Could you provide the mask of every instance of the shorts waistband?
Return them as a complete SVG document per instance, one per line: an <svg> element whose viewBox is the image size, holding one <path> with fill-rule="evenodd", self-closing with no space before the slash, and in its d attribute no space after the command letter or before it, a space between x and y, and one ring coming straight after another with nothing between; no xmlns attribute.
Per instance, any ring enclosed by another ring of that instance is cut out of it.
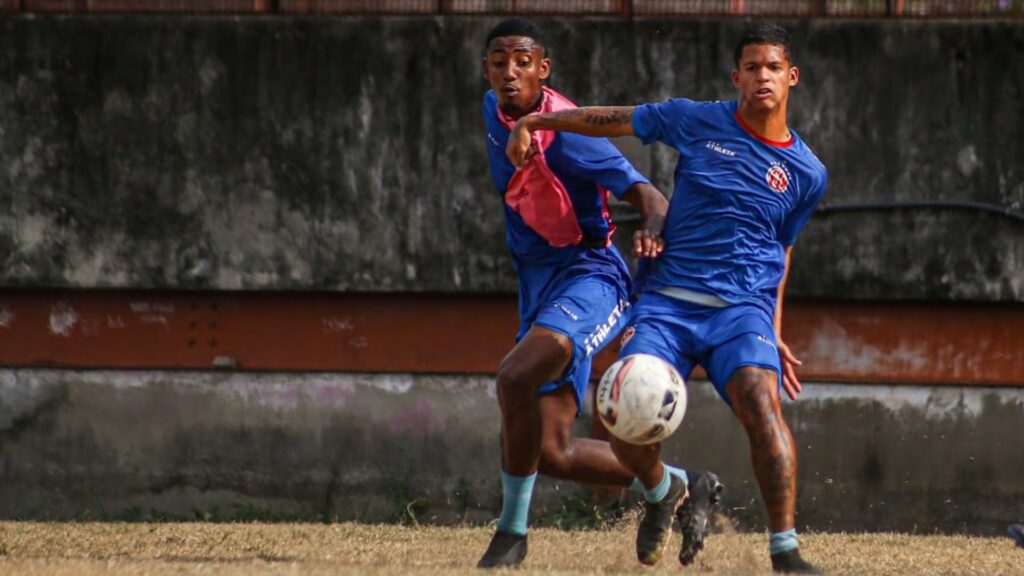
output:
<svg viewBox="0 0 1024 576"><path fill-rule="evenodd" d="M717 308L724 308L729 306L730 304L724 300L714 295L701 293L678 287L666 287L654 290L656 292L663 295L680 300L705 306Z"/></svg>

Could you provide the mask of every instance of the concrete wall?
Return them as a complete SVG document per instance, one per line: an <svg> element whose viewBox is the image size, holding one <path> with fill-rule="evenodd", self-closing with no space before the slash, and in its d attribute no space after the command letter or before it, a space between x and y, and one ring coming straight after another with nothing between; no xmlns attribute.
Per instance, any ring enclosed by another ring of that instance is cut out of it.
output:
<svg viewBox="0 0 1024 576"><path fill-rule="evenodd" d="M497 405L490 377L342 374L312 374L2 370L0 382L0 518L278 518L451 522L492 520L500 509ZM1024 518L1024 468L1018 432L1024 428L1024 389L896 387L808 383L804 399L785 408L800 451L800 530L872 530L1001 532L1007 523ZM667 460L718 471L727 485L724 512L741 529L764 529L765 521L750 464L746 438L738 423L705 381L690 384L690 402L683 426L666 444ZM534 515L539 524L580 520L570 516L590 499L580 487L542 480Z"/></svg>
<svg viewBox="0 0 1024 576"><path fill-rule="evenodd" d="M16 287L485 293L513 291L516 279L504 251L500 204L487 175L479 107L481 39L495 20L479 18L153 18L0 16L0 228L0 286ZM449 521L490 519L497 513L497 410L489 377L215 372L68 371L5 367L0 373L0 518L274 518ZM1022 22L886 22L812 21L793 23L804 80L794 96L793 124L832 170L828 203L967 200L1018 210L1024 197L1022 82L1008 68L1024 56ZM803 402L786 408L801 448L801 528L997 531L1023 515L1019 431L1024 423L1024 398L1020 388L851 386L812 384ZM789 294L806 298L1024 302L1022 222L1000 214L948 208L827 213L813 219L800 243ZM730 97L727 73L739 21L548 21L555 60L554 85L582 103L631 103L682 95L698 98ZM705 386L696 385L690 416L669 447L671 458L720 471L730 485L727 514L744 527L763 526L742 432ZM675 159L670 150L620 141L627 154L668 193ZM585 495L544 481L536 515L551 523Z"/></svg>
<svg viewBox="0 0 1024 576"><path fill-rule="evenodd" d="M482 39L494 18L164 18L7 16L0 19L0 204L0 286L437 291L513 291L516 282L504 251L500 205L487 176L479 101L485 87L479 76ZM795 93L792 123L831 169L830 203L967 200L1018 210L1024 198L1023 85L1008 67L1024 58L1024 24L1018 21L807 21L791 23L804 80ZM1004 216L967 210L919 209L841 213L814 218L800 244L790 293L804 297L1024 301L1024 224ZM631 103L682 95L699 98L730 98L731 48L742 22L705 20L686 21L544 20L552 35L554 85L582 103ZM626 141L627 153L668 193L675 155L665 147L641 149Z"/></svg>

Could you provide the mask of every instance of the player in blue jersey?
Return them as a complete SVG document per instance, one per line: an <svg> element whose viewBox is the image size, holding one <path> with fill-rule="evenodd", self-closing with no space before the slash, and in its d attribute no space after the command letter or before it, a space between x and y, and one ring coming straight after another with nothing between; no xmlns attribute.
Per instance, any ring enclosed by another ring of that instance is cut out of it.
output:
<svg viewBox="0 0 1024 576"><path fill-rule="evenodd" d="M650 353L673 363L683 375L689 375L696 364L702 365L722 398L729 404L748 434L754 469L767 509L771 530L769 547L774 571L794 573L821 573L799 555L795 524L797 460L793 438L780 410L780 388L795 400L802 388L793 368L800 364L781 339L782 303L793 243L827 187L827 170L787 123L788 94L799 78L788 33L777 25L761 24L750 29L737 44L732 80L739 93L737 102L698 102L682 99L633 107L591 107L523 117L514 128L507 146L509 159L518 166L530 161L533 152L527 141L535 130L553 130L597 136L635 135L646 143L660 141L679 151L675 187L663 232L664 250L654 261L640 299L634 307L628 339L620 354ZM658 461L659 447L631 447L613 439L614 452L638 477Z"/></svg>
<svg viewBox="0 0 1024 576"><path fill-rule="evenodd" d="M648 505L644 563L656 563L668 539L673 512L681 506L702 517L716 496L717 478L706 472L686 472L658 464L636 476L621 464L606 441L572 437L572 423L582 407L593 356L622 330L631 290L628 268L611 241L612 227L607 204L608 192L633 205L640 212L642 224L634 237L634 253L641 257L655 257L662 249L660 233L668 205L663 195L638 173L607 140L541 131L529 137L535 158L517 170L504 154L510 128L527 114L576 108L567 98L543 84L551 72L540 30L528 21L512 18L497 25L486 37L483 73L491 88L483 102L491 176L504 201L506 240L520 280L519 306L520 326L516 345L499 365L496 384L502 419L501 427L503 507L493 539L478 565L483 568L520 565L527 553L527 519L536 473L595 484L630 486L643 493ZM683 533L690 542L703 541L704 533Z"/></svg>

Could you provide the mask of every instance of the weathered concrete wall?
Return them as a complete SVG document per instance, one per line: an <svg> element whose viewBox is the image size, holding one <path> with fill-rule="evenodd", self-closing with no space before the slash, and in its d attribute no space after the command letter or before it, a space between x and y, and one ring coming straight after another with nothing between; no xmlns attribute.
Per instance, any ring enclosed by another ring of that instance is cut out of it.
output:
<svg viewBox="0 0 1024 576"><path fill-rule="evenodd" d="M498 412L490 377L381 375L5 370L0 372L0 518L266 518L396 520L414 516L421 522L487 521L498 514ZM803 530L931 530L994 533L1024 516L1024 470L1019 431L1024 429L1024 388L852 386L808 383L802 400L785 408L800 451L799 527ZM692 382L689 409L682 428L666 443L666 459L718 471L728 485L724 511L741 528L764 529L764 520L743 431L706 382ZM534 514L540 523L563 521L588 498L579 487L542 480Z"/></svg>
<svg viewBox="0 0 1024 576"><path fill-rule="evenodd" d="M500 204L488 180L479 114L481 41L494 18L94 18L6 16L0 19L0 204L0 286L443 291L513 290L516 282L504 251ZM804 78L794 97L793 124L832 170L828 202L969 200L1019 209L1024 200L1023 83L1009 69L1024 58L1024 22L806 21L792 23ZM835 214L813 220L800 245L790 293L807 297L919 298L1024 301L1024 224L1002 216L965 211L924 210ZM682 95L698 98L731 98L728 69L740 21L658 21L550 20L556 86L582 103L631 103ZM668 192L675 155L663 146L643 149L627 142L630 156Z"/></svg>

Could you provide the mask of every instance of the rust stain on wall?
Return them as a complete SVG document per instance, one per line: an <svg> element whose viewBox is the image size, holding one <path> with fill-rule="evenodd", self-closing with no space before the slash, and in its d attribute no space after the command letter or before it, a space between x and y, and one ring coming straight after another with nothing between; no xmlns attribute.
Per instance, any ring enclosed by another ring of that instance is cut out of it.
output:
<svg viewBox="0 0 1024 576"><path fill-rule="evenodd" d="M340 293L204 293L110 291L6 291L0 294L0 365L26 367L213 369L439 373L493 373L504 355L512 348L517 325L516 298L509 295L380 295ZM912 303L855 303L788 301L784 325L787 342L804 363L799 375L806 380L858 382L900 382L928 384L1024 385L1024 305L932 305ZM596 378L617 354L615 342L594 362Z"/></svg>

